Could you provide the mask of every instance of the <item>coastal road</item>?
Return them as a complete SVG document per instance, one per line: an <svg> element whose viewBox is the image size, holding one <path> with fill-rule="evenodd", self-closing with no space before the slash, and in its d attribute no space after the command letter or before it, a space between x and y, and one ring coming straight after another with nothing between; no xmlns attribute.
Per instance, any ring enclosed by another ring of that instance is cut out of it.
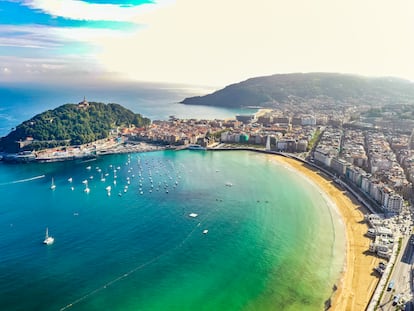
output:
<svg viewBox="0 0 414 311"><path fill-rule="evenodd" d="M395 266L390 278L389 277L390 282L386 285L387 287L392 280L394 282L394 286L392 290L385 289L383 296L379 305L379 310L396 310L396 304L393 297L398 296L400 300L408 301L412 299L411 280L411 273L413 261L413 255L414 247L411 241L414 238L407 237L403 237L401 247L401 251L398 256L396 260Z"/></svg>

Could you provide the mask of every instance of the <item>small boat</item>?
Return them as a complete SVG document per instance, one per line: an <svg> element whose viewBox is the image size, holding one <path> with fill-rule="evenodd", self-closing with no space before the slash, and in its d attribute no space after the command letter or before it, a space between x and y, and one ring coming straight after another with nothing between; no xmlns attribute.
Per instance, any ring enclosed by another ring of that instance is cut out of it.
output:
<svg viewBox="0 0 414 311"><path fill-rule="evenodd" d="M69 179L68 177L68 181L70 184L73 180L71 176Z"/></svg>
<svg viewBox="0 0 414 311"><path fill-rule="evenodd" d="M90 188L88 187L88 183L86 179L86 181L85 184L84 182L85 186L84 192L86 193L89 193L90 192Z"/></svg>
<svg viewBox="0 0 414 311"><path fill-rule="evenodd" d="M52 177L51 185L50 188L51 190L55 190L56 186L54 183L54 178Z"/></svg>
<svg viewBox="0 0 414 311"><path fill-rule="evenodd" d="M197 217L199 215L196 213L190 213L189 216L193 218Z"/></svg>
<svg viewBox="0 0 414 311"><path fill-rule="evenodd" d="M53 244L54 240L54 238L53 237L48 235L48 228L46 228L45 241L44 239L43 244L49 245Z"/></svg>
<svg viewBox="0 0 414 311"><path fill-rule="evenodd" d="M204 231L203 229L203 234L207 234L208 232L208 230L206 228Z"/></svg>
<svg viewBox="0 0 414 311"><path fill-rule="evenodd" d="M189 145L188 145L187 149L190 150L206 150L206 148L201 146L202 145L196 144L191 144Z"/></svg>

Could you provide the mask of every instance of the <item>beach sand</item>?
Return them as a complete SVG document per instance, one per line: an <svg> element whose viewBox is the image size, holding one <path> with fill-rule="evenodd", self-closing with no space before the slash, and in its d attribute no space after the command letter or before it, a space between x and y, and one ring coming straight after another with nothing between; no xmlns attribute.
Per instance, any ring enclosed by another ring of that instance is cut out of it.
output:
<svg viewBox="0 0 414 311"><path fill-rule="evenodd" d="M330 180L324 177L320 173L296 160L283 157L277 156L277 160L292 167L307 177L320 187L331 199L336 206L345 223L346 233L346 261L344 271L336 285L337 289L332 298L332 306L330 310L365 310L377 285L379 278L373 270L381 260L368 252L369 246L371 240L365 236L368 227L364 220L364 215L368 211L356 201L353 197L348 195L345 191L340 189Z"/></svg>

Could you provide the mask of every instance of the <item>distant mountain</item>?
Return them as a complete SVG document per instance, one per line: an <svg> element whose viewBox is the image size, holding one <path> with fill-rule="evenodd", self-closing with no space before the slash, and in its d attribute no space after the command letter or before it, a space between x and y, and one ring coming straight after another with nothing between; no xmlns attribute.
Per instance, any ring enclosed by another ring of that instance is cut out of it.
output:
<svg viewBox="0 0 414 311"><path fill-rule="evenodd" d="M138 127L150 124L150 120L125 108L118 104L108 104L84 101L77 104L66 104L52 110L48 110L20 124L6 136L0 139L0 151L7 152L15 152L21 150L36 150L58 146L77 145L88 143L108 137L111 129L121 126L125 126L134 125ZM28 141L27 137L31 143L20 149L16 142L21 141Z"/></svg>
<svg viewBox="0 0 414 311"><path fill-rule="evenodd" d="M339 102L356 101L367 104L375 104L382 103L386 104L399 103L414 103L414 84L407 80L386 77L384 78L371 78L354 75L331 73L293 73L291 74L279 74L268 76L252 78L242 82L230 85L209 95L192 97L187 98L182 101L183 104L196 105L218 106L232 108L250 106L259 106L270 107L277 103L287 103L295 99L295 101L305 101L318 98L327 98Z"/></svg>

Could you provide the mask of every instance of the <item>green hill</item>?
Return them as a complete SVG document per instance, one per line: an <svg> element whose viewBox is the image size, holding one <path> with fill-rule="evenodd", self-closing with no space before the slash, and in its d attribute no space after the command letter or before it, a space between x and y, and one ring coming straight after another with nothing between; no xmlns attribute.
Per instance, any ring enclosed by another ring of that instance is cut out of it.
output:
<svg viewBox="0 0 414 311"><path fill-rule="evenodd" d="M108 137L111 129L121 126L125 126L134 125L138 127L144 126L150 124L150 120L125 108L118 104L107 104L94 102L88 103L85 101L78 104L66 104L52 110L48 110L20 124L11 132L0 140L0 151L7 152L14 152L19 151L17 141L22 141L29 137L33 138L33 142L22 150L36 150L58 146L84 144Z"/></svg>
<svg viewBox="0 0 414 311"><path fill-rule="evenodd" d="M268 76L252 78L242 82L230 85L209 95L192 97L184 99L181 103L193 105L202 105L228 107L235 108L249 106L258 106L271 107L278 103L289 103L293 98L296 102L319 98L326 98L340 102L344 102L357 100L366 104L375 104L382 103L386 104L399 103L414 103L414 84L406 80L395 78L371 78L353 75L330 73L294 73L292 74L279 74Z"/></svg>

